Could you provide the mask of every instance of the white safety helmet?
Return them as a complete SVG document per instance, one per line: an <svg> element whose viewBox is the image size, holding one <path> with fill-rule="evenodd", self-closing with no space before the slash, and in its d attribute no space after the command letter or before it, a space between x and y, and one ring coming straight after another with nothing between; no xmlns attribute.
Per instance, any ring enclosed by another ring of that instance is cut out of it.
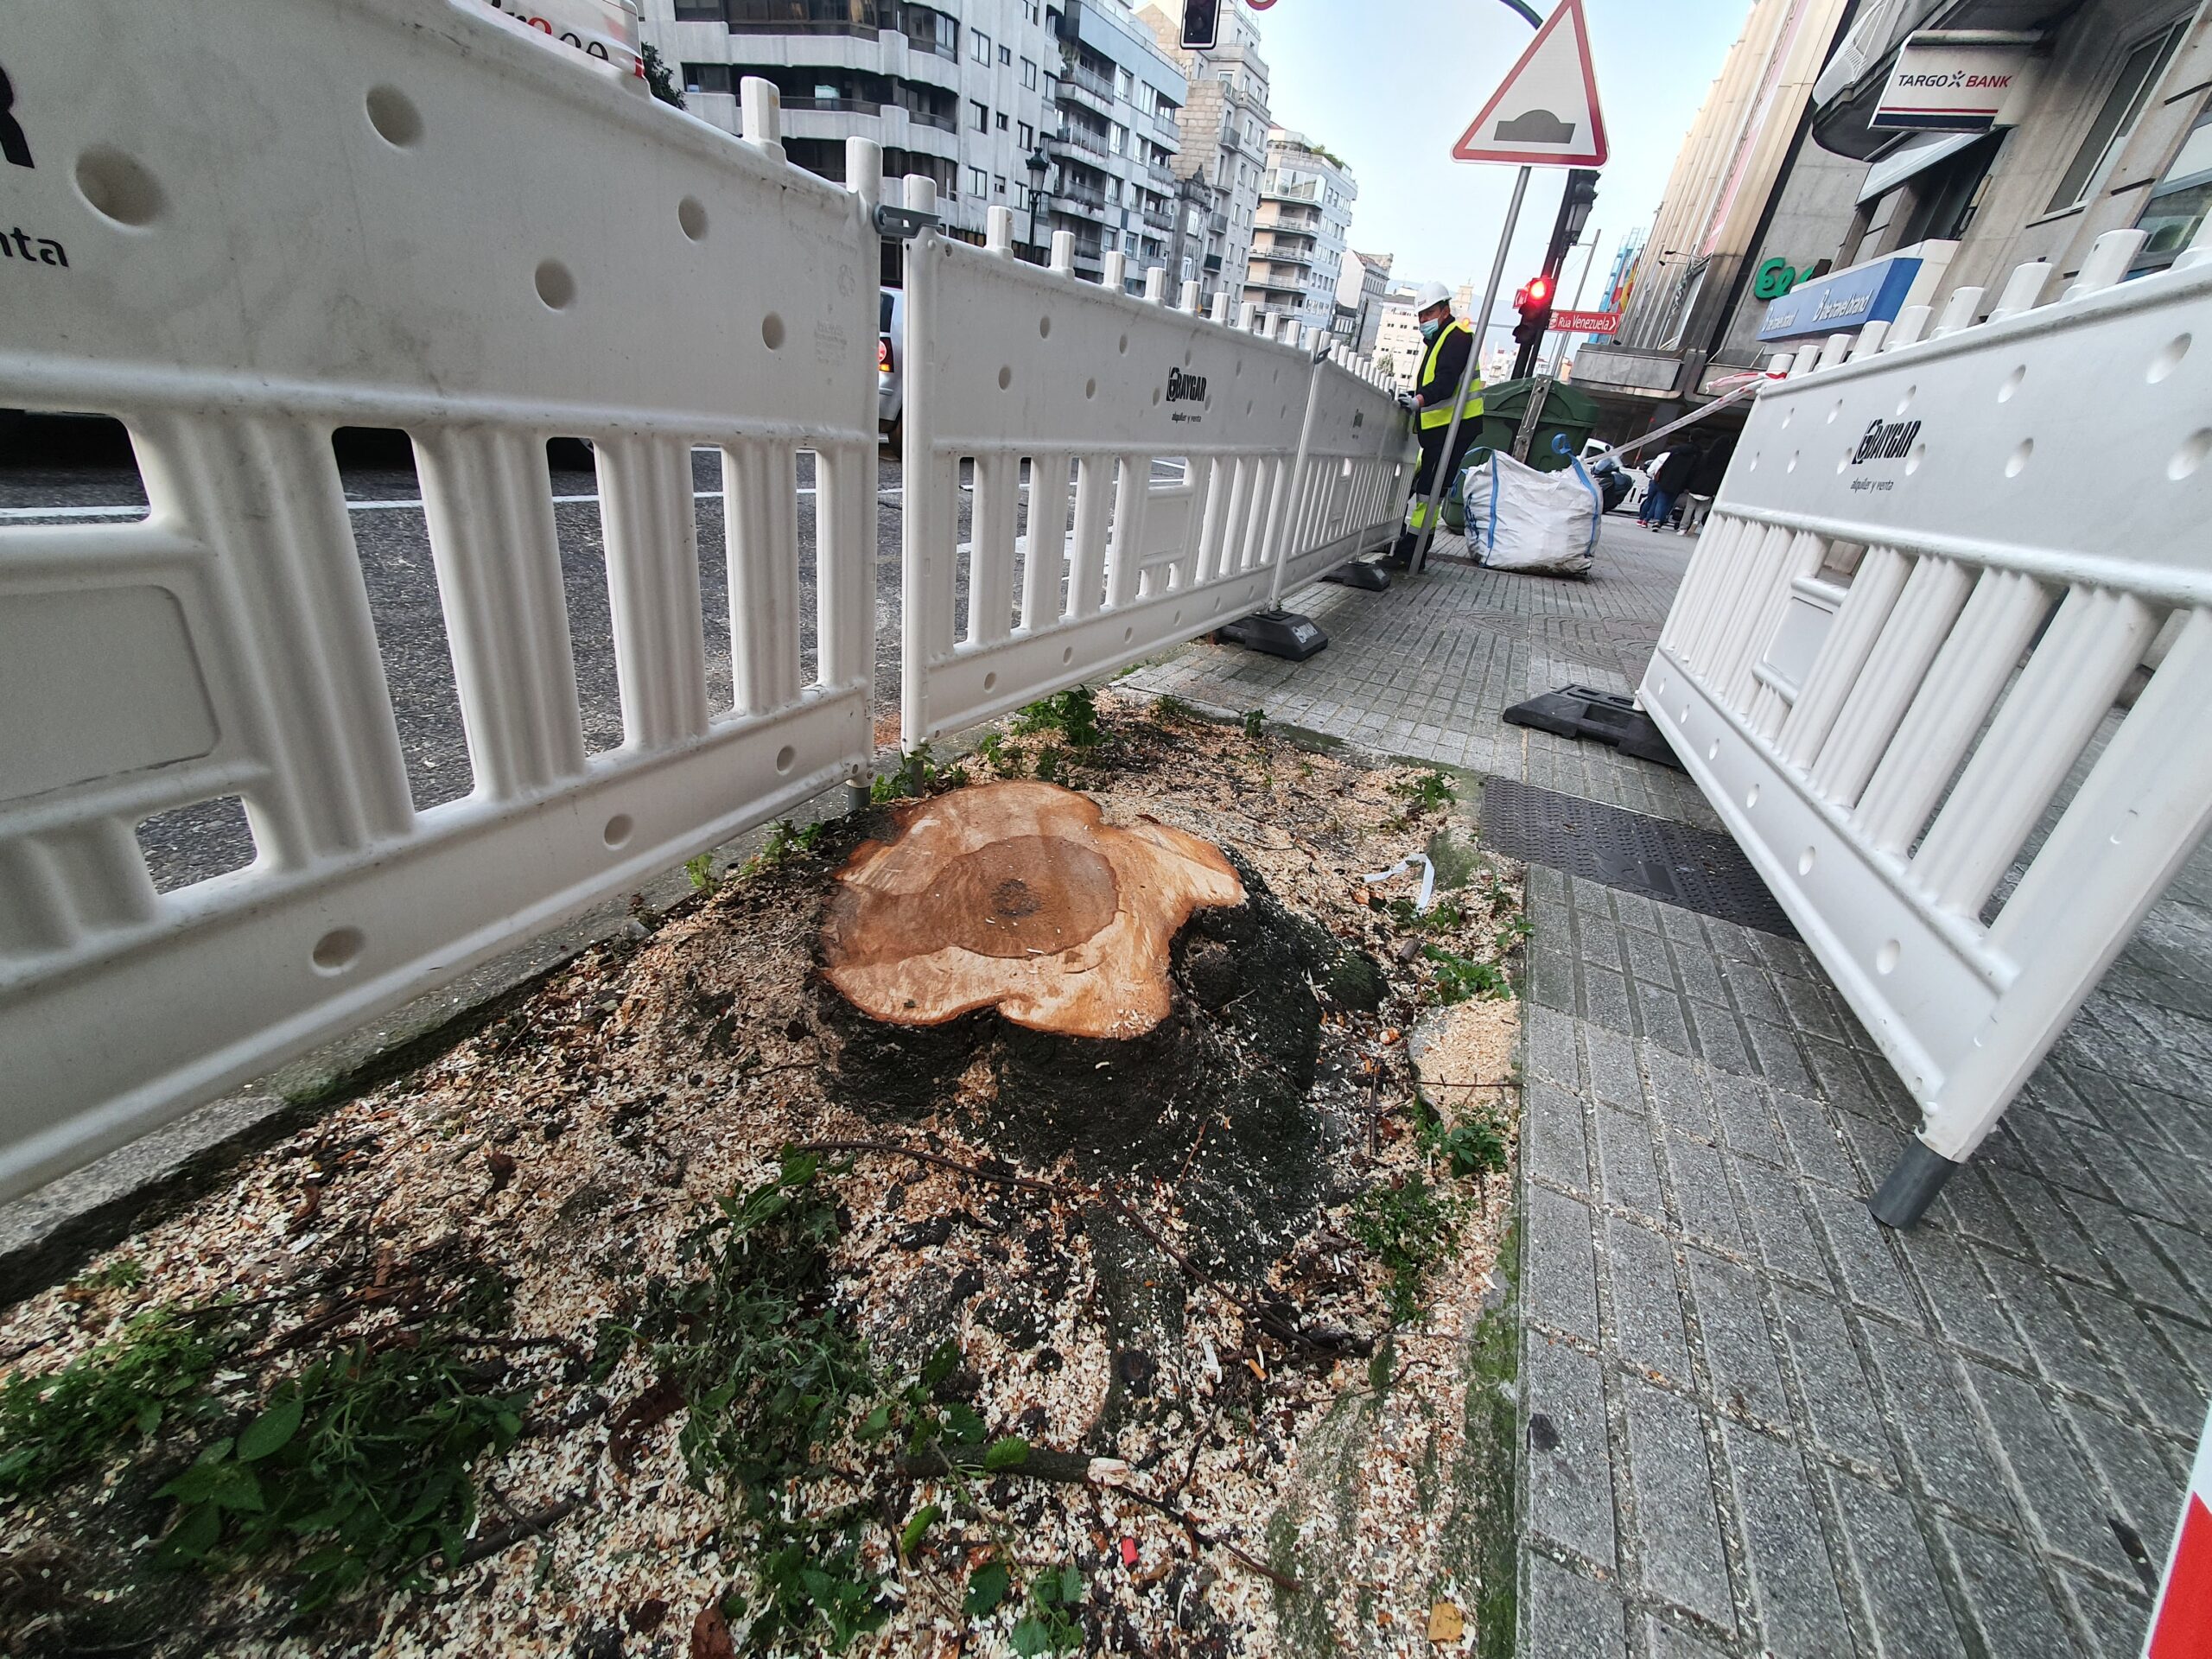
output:
<svg viewBox="0 0 2212 1659"><path fill-rule="evenodd" d="M1419 315L1439 304L1449 304L1452 299L1451 292L1443 283L1433 281L1420 285L1415 295L1415 312Z"/></svg>

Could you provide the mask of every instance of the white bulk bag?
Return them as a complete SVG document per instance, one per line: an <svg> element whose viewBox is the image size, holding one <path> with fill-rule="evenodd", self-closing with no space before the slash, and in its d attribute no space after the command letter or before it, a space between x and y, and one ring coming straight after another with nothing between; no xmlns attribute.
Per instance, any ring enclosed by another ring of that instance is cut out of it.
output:
<svg viewBox="0 0 2212 1659"><path fill-rule="evenodd" d="M1467 468L1462 476L1469 543L1483 565L1493 569L1555 575L1585 575L1591 569L1603 514L1602 493L1578 460L1557 473L1539 471L1493 450L1485 460Z"/></svg>

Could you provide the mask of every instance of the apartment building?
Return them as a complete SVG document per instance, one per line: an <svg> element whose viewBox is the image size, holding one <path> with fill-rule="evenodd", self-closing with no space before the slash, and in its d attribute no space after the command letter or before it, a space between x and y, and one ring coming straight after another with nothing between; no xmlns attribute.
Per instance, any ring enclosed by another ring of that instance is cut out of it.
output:
<svg viewBox="0 0 2212 1659"><path fill-rule="evenodd" d="M1046 206L1052 228L1073 232L1077 272L1096 277L1107 253L1120 251L1128 257L1127 285L1141 290L1145 270L1167 263L1168 245L1176 226L1180 183L1173 169L1179 137L1178 121L1189 91L1185 74L1125 0L1058 0L1045 10L1060 48L1054 74L1055 124L1046 136L1052 165Z"/></svg>
<svg viewBox="0 0 2212 1659"><path fill-rule="evenodd" d="M1269 118L1269 73L1250 13L1240 6L1222 9L1216 48L1189 54L1179 48L1183 0L1148 0L1136 13L1188 78L1189 95L1179 117L1179 149L1173 168L1179 181L1178 229L1168 247L1168 266L1178 280L1197 278L1206 306L1224 286L1234 299L1241 296L1259 206Z"/></svg>
<svg viewBox="0 0 2212 1659"><path fill-rule="evenodd" d="M1348 167L1332 153L1298 133L1278 127L1270 130L1253 249L1248 264L1243 297L1266 312L1294 316L1300 323L1325 333L1334 328L1337 288L1342 271L1357 188Z"/></svg>
<svg viewBox="0 0 2212 1659"><path fill-rule="evenodd" d="M1055 228L1074 232L1079 271L1097 277L1105 251L1124 251L1135 270L1162 261L1173 220L1175 120L1186 92L1185 79L1122 0L946 0L930 6L894 0L642 0L641 35L672 66L691 111L733 133L741 130L737 89L748 75L771 79L782 93L785 148L791 161L828 178L842 180L845 140L864 136L882 144L887 178L919 173L935 180L947 232L981 242L992 206L1014 208L1015 241L1024 256L1042 260Z"/></svg>
<svg viewBox="0 0 2212 1659"><path fill-rule="evenodd" d="M1339 270L1332 330L1337 340L1351 352L1372 354L1378 336L1382 309L1395 256L1367 254L1350 250Z"/></svg>

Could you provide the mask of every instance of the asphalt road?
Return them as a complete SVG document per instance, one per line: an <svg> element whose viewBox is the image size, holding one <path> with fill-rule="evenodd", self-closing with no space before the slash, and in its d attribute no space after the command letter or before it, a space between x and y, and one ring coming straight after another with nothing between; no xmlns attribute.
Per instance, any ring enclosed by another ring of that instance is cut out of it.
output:
<svg viewBox="0 0 2212 1659"><path fill-rule="evenodd" d="M474 785L445 632L410 451L395 434L340 437L340 467L415 803L420 810L467 795ZM0 527L48 523L119 523L146 501L137 469L115 429L70 421L0 448ZM595 477L587 467L556 464L551 485L586 746L594 753L619 745L622 732ZM241 804L232 798L164 812L142 824L138 836L158 887L168 891L247 864L254 850ZM725 710L733 701L719 453L694 452L704 643L711 709ZM879 733L898 709L899 670L899 464L887 454L879 460L876 702ZM810 676L816 662L813 457L801 454L797 470L804 669ZM556 463L588 459L570 446L556 448Z"/></svg>

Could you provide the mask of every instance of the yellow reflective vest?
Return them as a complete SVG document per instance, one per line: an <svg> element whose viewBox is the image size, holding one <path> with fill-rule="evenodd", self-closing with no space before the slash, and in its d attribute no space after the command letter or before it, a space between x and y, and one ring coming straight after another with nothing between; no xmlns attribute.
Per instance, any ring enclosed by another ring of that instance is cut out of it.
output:
<svg viewBox="0 0 2212 1659"><path fill-rule="evenodd" d="M1455 317L1440 330L1424 354L1416 388L1423 404L1419 414L1419 426L1423 431L1448 428L1452 416L1451 395L1465 365L1465 353L1473 350L1473 335L1468 325ZM1478 376L1470 379L1464 407L1463 429L1483 415L1482 383ZM1456 341L1464 342L1460 350L1449 352L1450 364L1445 365L1448 344Z"/></svg>

